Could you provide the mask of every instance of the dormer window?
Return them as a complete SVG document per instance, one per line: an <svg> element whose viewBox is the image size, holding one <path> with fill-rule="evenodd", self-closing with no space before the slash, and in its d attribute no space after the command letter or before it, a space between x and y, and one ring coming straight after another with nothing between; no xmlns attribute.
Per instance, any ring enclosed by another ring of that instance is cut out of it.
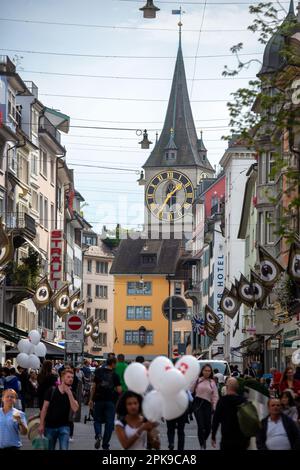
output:
<svg viewBox="0 0 300 470"><path fill-rule="evenodd" d="M172 151L168 150L170 151L166 151L166 160L169 161L175 161L177 156L177 151L173 150Z"/></svg>
<svg viewBox="0 0 300 470"><path fill-rule="evenodd" d="M142 257L142 265L147 266L154 266L156 263L156 254L143 254Z"/></svg>
<svg viewBox="0 0 300 470"><path fill-rule="evenodd" d="M170 138L168 143L166 147L165 148L165 155L166 161L175 161L177 157L177 147L174 140L174 131L172 128L170 131Z"/></svg>

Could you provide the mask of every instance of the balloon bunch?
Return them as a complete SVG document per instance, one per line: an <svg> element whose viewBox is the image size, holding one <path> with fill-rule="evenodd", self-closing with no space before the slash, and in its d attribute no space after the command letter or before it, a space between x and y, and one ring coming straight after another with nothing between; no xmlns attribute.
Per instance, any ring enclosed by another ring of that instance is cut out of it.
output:
<svg viewBox="0 0 300 470"><path fill-rule="evenodd" d="M292 363L295 365L299 366L300 364L300 348L298 349L297 350L293 352L292 357Z"/></svg>
<svg viewBox="0 0 300 470"><path fill-rule="evenodd" d="M196 358L188 355L181 358L177 361L175 367L169 359L163 356L159 356L152 361L148 370L141 363L132 363L126 368L124 378L128 389L140 394L145 394L142 406L145 418L152 422L158 422L162 417L169 421L182 415L187 409L189 400L187 392L199 376L200 366ZM146 393L150 386L154 389Z"/></svg>
<svg viewBox="0 0 300 470"><path fill-rule="evenodd" d="M19 366L26 369L29 368L35 369L39 369L40 365L40 357L46 357L47 350L45 346L40 340L41 337L39 332L37 330L33 330L29 332L28 339L21 339L18 343L18 349L20 352L17 357L16 360Z"/></svg>

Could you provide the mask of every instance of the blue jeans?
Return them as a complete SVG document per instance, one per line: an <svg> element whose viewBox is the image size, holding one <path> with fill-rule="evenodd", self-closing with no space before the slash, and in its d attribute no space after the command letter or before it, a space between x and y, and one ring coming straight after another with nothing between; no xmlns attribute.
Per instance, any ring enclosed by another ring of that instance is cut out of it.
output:
<svg viewBox="0 0 300 470"><path fill-rule="evenodd" d="M110 401L95 401L94 412L94 423L95 437L96 439L102 435L102 423L105 423L105 427L104 432L102 444L103 449L109 449L109 444L114 427L115 411L115 404Z"/></svg>
<svg viewBox="0 0 300 470"><path fill-rule="evenodd" d="M60 450L68 450L69 444L70 430L69 426L60 426L62 427L54 428L45 428L45 435L49 440L49 450L55 450L57 439L59 440L59 446Z"/></svg>

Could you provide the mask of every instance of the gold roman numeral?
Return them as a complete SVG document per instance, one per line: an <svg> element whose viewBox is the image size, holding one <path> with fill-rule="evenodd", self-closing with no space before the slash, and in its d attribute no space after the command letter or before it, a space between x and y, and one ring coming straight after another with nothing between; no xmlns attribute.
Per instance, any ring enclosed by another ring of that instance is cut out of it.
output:
<svg viewBox="0 0 300 470"><path fill-rule="evenodd" d="M174 177L174 173L172 172L167 172L167 175L168 179L173 179Z"/></svg>

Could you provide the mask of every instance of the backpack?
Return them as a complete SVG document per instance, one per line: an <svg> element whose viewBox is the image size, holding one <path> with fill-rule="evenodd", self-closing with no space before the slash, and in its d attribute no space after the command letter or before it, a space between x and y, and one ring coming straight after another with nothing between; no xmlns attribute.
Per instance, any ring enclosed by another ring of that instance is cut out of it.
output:
<svg viewBox="0 0 300 470"><path fill-rule="evenodd" d="M249 438L255 436L258 432L261 427L261 425L256 407L252 402L248 401L238 406L238 410L237 415L239 424L241 431L245 436Z"/></svg>
<svg viewBox="0 0 300 470"><path fill-rule="evenodd" d="M114 387L115 389L113 378L113 374L114 373L108 372L104 369L100 371L99 370L98 381L96 387L96 393L100 394L110 392L114 393Z"/></svg>

